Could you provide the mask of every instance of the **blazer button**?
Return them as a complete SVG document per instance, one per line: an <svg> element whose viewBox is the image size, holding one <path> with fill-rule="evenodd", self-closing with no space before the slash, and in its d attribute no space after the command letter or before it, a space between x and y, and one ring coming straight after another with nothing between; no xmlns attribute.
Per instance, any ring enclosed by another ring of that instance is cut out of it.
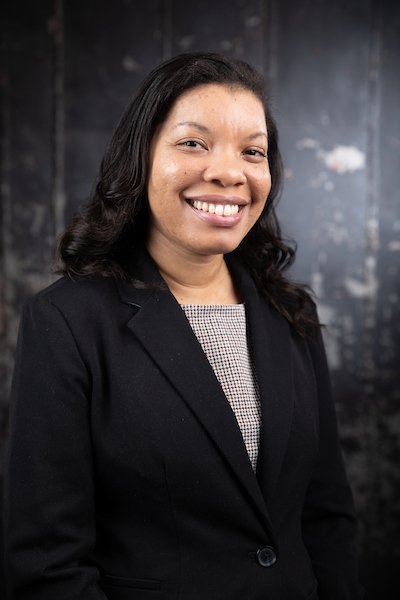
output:
<svg viewBox="0 0 400 600"><path fill-rule="evenodd" d="M257 559L259 563L262 567L271 567L276 563L277 559L276 553L273 547L267 545L267 546L262 547L257 550Z"/></svg>

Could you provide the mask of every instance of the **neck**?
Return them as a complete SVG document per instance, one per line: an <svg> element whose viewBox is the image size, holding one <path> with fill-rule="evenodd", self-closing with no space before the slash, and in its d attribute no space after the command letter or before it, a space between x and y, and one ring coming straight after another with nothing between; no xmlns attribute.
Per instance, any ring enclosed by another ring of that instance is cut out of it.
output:
<svg viewBox="0 0 400 600"><path fill-rule="evenodd" d="M240 299L235 289L234 284L222 254L208 256L195 255L173 252L169 252L167 248L159 248L149 247L148 251L157 265L160 273L178 302L182 304L239 304Z"/></svg>

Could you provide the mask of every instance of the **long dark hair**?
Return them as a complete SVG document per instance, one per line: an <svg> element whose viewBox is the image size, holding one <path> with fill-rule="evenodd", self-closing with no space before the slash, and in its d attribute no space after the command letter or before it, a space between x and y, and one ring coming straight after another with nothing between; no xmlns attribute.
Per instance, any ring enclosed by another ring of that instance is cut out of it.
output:
<svg viewBox="0 0 400 600"><path fill-rule="evenodd" d="M261 216L235 251L252 275L259 290L300 334L317 325L311 306L310 298L304 286L292 282L283 274L294 261L295 249L283 240L275 211L275 206L281 190L283 169L278 144L278 132L266 101L263 78L253 67L241 60L212 53L191 53L176 56L156 67L145 79L120 120L102 160L98 181L87 207L76 216L59 241L58 250L58 272L74 276L128 277L123 267L124 257L145 243L148 220L147 184L149 169L150 144L157 128L166 118L176 99L186 91L202 84L222 84L248 90L259 98L264 107L269 141L268 157L272 183L271 190Z"/></svg>

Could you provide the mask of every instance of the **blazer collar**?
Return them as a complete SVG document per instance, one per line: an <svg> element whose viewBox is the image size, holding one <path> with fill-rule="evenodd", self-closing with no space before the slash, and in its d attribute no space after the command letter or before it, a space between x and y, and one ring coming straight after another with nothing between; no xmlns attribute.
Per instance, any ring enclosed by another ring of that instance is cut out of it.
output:
<svg viewBox="0 0 400 600"><path fill-rule="evenodd" d="M285 322L272 313L266 302L260 299L252 279L236 261L228 260L229 266L246 303L246 310L262 404L263 423L260 442L259 464L257 470L258 482L254 475L236 419L217 379L183 311L166 286L150 256L144 251L139 253L129 270L129 274L136 279L148 283L147 287L135 287L119 280L117 284L122 301L136 307L135 313L128 323L129 328L150 355L202 424L240 482L244 491L257 510L267 529L271 530L265 502L271 496L283 457L290 426L292 396L285 367L288 363L288 329ZM283 371L283 377L277 376Z"/></svg>

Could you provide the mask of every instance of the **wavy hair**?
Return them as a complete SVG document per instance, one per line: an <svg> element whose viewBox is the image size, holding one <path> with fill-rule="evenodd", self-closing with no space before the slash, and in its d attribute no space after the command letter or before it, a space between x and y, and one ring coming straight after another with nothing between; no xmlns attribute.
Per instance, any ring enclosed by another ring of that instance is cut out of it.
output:
<svg viewBox="0 0 400 600"><path fill-rule="evenodd" d="M265 94L263 78L254 68L244 61L214 53L189 53L176 56L157 66L143 81L116 128L102 160L98 180L87 206L75 217L60 239L57 251L58 263L57 272L74 276L128 277L123 267L124 259L136 247L145 245L149 214L147 195L147 185L149 170L150 145L157 128L166 118L174 103L184 92L203 84L221 84L250 91L260 99L264 108L269 141L268 157L272 183L268 199L258 220L235 251L250 272L260 293L283 315L300 335L318 326L309 294L305 286L290 281L284 274L295 259L295 247L283 240L275 209L281 191L283 172L276 125L271 115Z"/></svg>

